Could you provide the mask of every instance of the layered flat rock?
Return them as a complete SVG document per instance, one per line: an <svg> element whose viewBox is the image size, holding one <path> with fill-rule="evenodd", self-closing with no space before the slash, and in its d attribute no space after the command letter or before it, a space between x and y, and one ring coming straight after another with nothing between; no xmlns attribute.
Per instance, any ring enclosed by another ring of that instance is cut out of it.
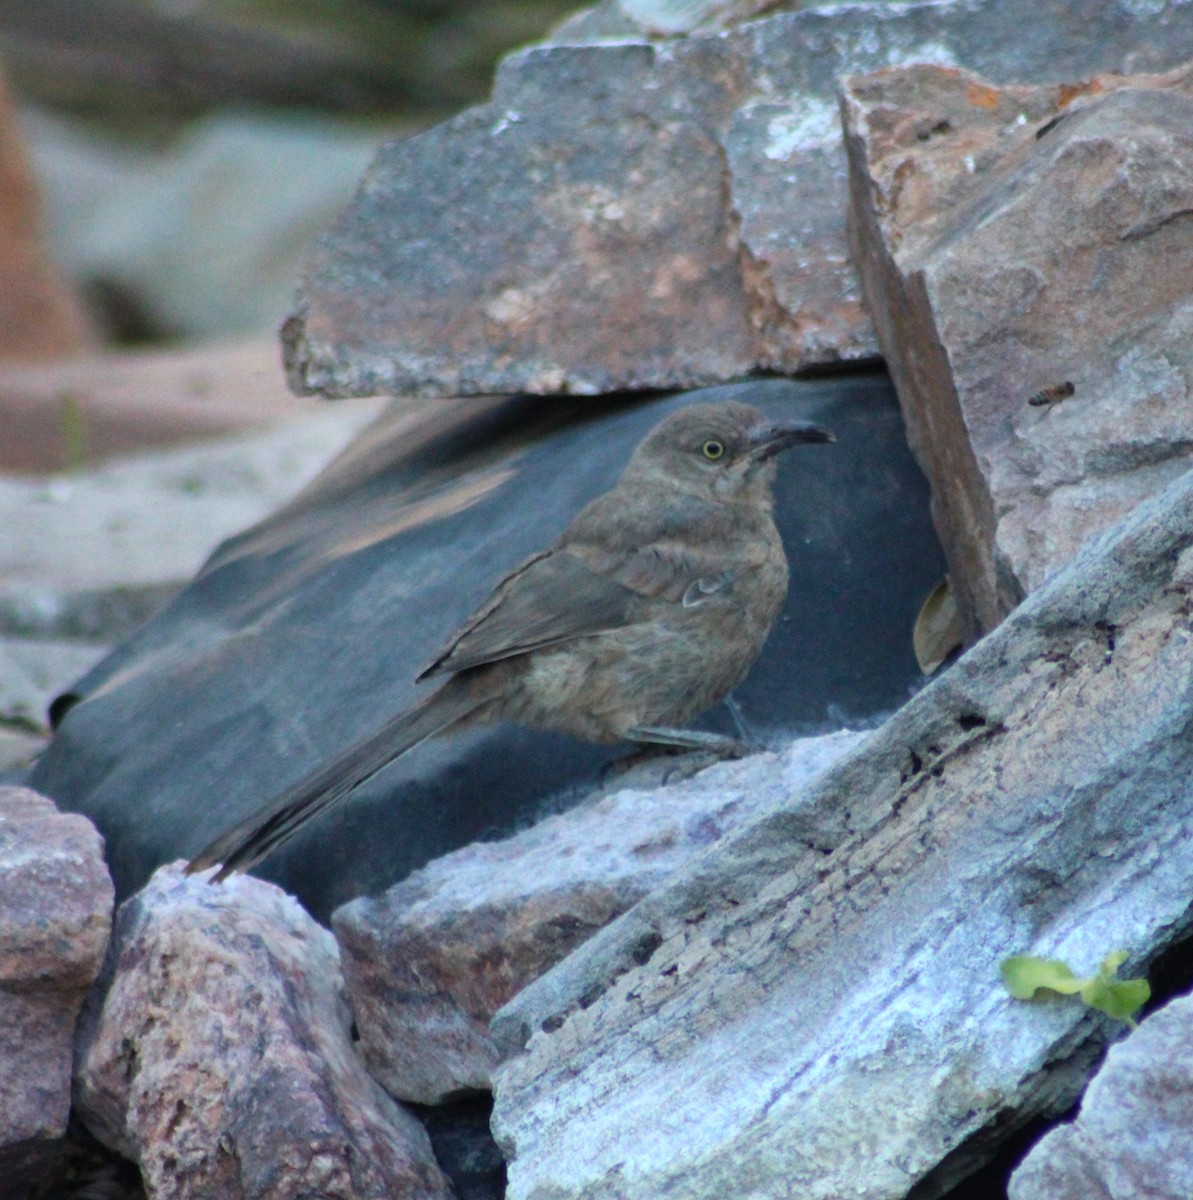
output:
<svg viewBox="0 0 1193 1200"><path fill-rule="evenodd" d="M369 1076L354 1053L334 939L273 885L242 878L220 887L164 867L143 891L120 908L103 989L92 998L81 1029L75 1102L82 1119L101 1140L138 1164L149 1194L159 1200L235 1195L281 1200L309 1194L336 1200L401 1196L410 1200L448 1200L451 1190L434 1160L426 1133L415 1117L392 1101Z"/></svg>
<svg viewBox="0 0 1193 1200"><path fill-rule="evenodd" d="M909 635L920 603L943 573L922 476L910 458L897 405L884 376L855 374L838 380L759 381L706 393L603 402L529 398L396 406L357 438L317 481L286 507L223 546L175 601L75 685L83 701L70 710L32 776L46 793L93 816L105 836L119 895L130 895L161 862L192 853L304 774L408 707L418 694L412 678L508 570L553 540L584 503L612 485L637 443L666 412L693 401L740 399L777 416L815 420L836 432L837 444L789 452L780 463L776 515L792 567L787 609L737 697L756 738L766 741L869 723L899 705L920 682ZM343 902L385 889L426 862L481 837L506 836L552 806L580 801L623 747L600 747L506 723L427 742L358 790L355 798L304 830L261 868L325 920ZM708 723L733 733L728 714L714 709Z"/></svg>
<svg viewBox="0 0 1193 1200"><path fill-rule="evenodd" d="M25 788L0 787L0 1179L15 1186L15 1178L36 1172L38 1162L52 1155L66 1129L71 1100L71 1078L75 1025L86 994L100 971L111 927L113 887L104 863L102 841L91 823L77 814L61 814L47 798Z"/></svg>
<svg viewBox="0 0 1193 1200"><path fill-rule="evenodd" d="M1035 1146L1011 1178L1008 1200L1090 1200L1094 1197L1181 1200L1193 1194L1193 1146L1188 1135L1193 1123L1193 998L1184 995L1149 1016L1131 1036L1110 1048L1104 1064L1086 1089L1077 1118L1051 1131Z"/></svg>
<svg viewBox="0 0 1193 1200"><path fill-rule="evenodd" d="M778 755L766 754L713 767L691 780L651 794L630 789L592 798L503 842L479 842L432 862L378 898L359 899L335 912L332 926L341 950L350 1003L369 1070L396 1098L434 1105L459 1093L488 1089L498 1055L488 1030L491 1018L508 1000L711 844L808 780L864 736L841 733L797 742Z"/></svg>
<svg viewBox="0 0 1193 1200"><path fill-rule="evenodd" d="M939 1195L990 1154L991 1144L1037 1113L1064 1111L1107 1036L1124 1028L1066 997L1030 1004L1010 998L999 977L1000 960L1017 952L1063 959L1084 976L1118 947L1132 954L1123 974L1139 975L1162 948L1193 930L1193 727L1193 668L1189 624L1193 600L1193 472L1138 508L1027 599L1006 621L809 788L732 834L522 992L494 1019L494 1033L513 1056L496 1073L495 1133L510 1158L509 1200L753 1195L817 1197Z"/></svg>
<svg viewBox="0 0 1193 1200"><path fill-rule="evenodd" d="M1093 536L1187 469L1193 455L1193 70L1186 66L1163 76L1104 76L1058 87L998 88L969 73L924 66L847 80L843 102L852 172L855 240L869 303L906 414L910 439L934 489L934 513L950 563L953 586L969 635L991 628Z"/></svg>
<svg viewBox="0 0 1193 1200"><path fill-rule="evenodd" d="M641 35L594 41L577 25L576 41L530 47L501 64L490 101L417 136L384 145L353 201L313 252L282 340L293 389L337 396L386 392L445 396L512 391L583 394L716 383L764 368L786 372L875 357L877 347L845 240L847 189L836 102L838 77L895 63L965 64L999 80L1068 80L1105 70L1167 68L1193 54L1193 29L1176 0L1131 11L1114 0L1087 3L1076 25L1064 0L949 0L926 4L869 3L775 14L725 30L654 42ZM680 28L716 13L680 9Z"/></svg>

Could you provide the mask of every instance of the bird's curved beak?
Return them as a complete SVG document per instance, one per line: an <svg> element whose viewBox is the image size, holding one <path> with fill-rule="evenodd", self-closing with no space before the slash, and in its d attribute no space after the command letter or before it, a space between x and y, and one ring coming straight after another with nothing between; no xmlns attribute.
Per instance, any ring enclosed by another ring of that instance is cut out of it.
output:
<svg viewBox="0 0 1193 1200"><path fill-rule="evenodd" d="M806 443L830 443L836 440L832 432L824 428L805 421L768 421L753 426L749 433L751 448L747 457L756 462L764 461L797 444Z"/></svg>

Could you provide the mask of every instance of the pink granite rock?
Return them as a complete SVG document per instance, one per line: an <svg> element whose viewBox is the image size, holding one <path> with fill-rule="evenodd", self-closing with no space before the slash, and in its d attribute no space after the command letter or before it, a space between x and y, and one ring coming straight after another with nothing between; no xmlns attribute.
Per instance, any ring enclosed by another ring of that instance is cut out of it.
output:
<svg viewBox="0 0 1193 1200"><path fill-rule="evenodd" d="M355 1055L334 939L278 887L243 876L218 888L171 867L160 868L147 886L120 908L105 995L89 1008L80 1040L76 1100L82 1118L104 1142L138 1162L149 1193L157 1200L231 1196L289 1200L298 1195L445 1200L451 1190L431 1155L429 1140L418 1120L395 1103L371 1080Z"/></svg>
<svg viewBox="0 0 1193 1200"><path fill-rule="evenodd" d="M15 1169L16 1160L33 1162L65 1132L70 1105L72 1052L75 1027L83 999L99 972L110 932L113 888L104 862L102 840L89 820L79 815L59 813L51 801L25 788L0 787L0 1179Z"/></svg>

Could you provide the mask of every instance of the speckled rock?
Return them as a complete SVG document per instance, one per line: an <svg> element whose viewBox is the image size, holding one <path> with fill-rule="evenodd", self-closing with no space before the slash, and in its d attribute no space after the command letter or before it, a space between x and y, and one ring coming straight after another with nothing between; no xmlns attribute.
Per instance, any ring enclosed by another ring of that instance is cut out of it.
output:
<svg viewBox="0 0 1193 1200"><path fill-rule="evenodd" d="M0 787L0 1178L12 1179L18 1172L32 1171L65 1132L70 1105L72 1058L76 1022L85 996L100 970L110 933L113 890L103 859L103 844L92 823L77 814L60 814L51 801L25 788Z"/></svg>
<svg viewBox="0 0 1193 1200"><path fill-rule="evenodd" d="M329 1200L401 1197L411 1200L446 1200L451 1195L421 1124L373 1083L354 1053L334 939L274 886L244 877L218 887L165 866L141 893L121 906L103 988L93 996L81 1030L75 1103L85 1123L102 1141L138 1163L153 1200L201 1200L228 1195L277 1200L316 1194Z"/></svg>

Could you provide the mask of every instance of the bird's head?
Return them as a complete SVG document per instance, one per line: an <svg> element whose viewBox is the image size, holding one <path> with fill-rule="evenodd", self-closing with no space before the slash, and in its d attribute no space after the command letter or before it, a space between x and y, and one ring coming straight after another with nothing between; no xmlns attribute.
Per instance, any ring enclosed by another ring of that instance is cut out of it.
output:
<svg viewBox="0 0 1193 1200"><path fill-rule="evenodd" d="M687 491L729 501L769 502L777 454L797 444L834 442L830 431L805 421L771 419L751 406L735 402L717 404L692 404L665 417L646 437L629 460L624 479L667 483Z"/></svg>

